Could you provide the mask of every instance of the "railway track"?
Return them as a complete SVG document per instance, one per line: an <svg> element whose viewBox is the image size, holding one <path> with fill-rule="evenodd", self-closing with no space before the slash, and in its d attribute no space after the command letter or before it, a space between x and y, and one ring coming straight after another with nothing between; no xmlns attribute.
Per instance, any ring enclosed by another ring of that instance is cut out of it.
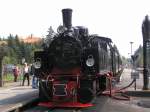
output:
<svg viewBox="0 0 150 112"><path fill-rule="evenodd" d="M145 112L149 112L149 108L144 108L137 105L138 104L136 103L141 101L141 98L135 98L130 101L127 101L117 100L104 96L100 96L95 99L94 106L92 107L79 109L73 108L51 108L53 109L37 106L33 107L28 109L22 112L131 112L132 109L132 111ZM150 101L150 97L146 98L146 100Z"/></svg>
<svg viewBox="0 0 150 112"><path fill-rule="evenodd" d="M51 109L39 107L35 107L35 108L30 109L23 112L84 112L82 110L78 109L79 110L73 109L62 109L64 108L60 109Z"/></svg>
<svg viewBox="0 0 150 112"><path fill-rule="evenodd" d="M104 106L105 103L108 102L109 98L107 97L102 96L97 98L96 98L94 102L95 102L94 105L96 106L85 108L79 108L81 109L77 108L52 108L52 109L44 107L39 106L31 107L33 108L29 108L26 110L22 112L99 112L100 109L99 110L99 106L100 108Z"/></svg>

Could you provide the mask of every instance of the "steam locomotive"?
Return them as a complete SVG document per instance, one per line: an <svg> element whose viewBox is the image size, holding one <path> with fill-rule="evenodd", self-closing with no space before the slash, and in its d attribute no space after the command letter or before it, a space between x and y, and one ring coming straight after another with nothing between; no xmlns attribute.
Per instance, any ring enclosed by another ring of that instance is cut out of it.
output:
<svg viewBox="0 0 150 112"><path fill-rule="evenodd" d="M119 53L116 49L112 44L112 40L109 38L103 37L96 35L90 35L86 27L80 26L72 27L72 9L62 9L63 21L63 25L58 27L57 33L52 32L50 36L48 37L43 45L43 51L35 51L34 56L35 63L34 61L35 72L36 76L40 78L39 89L39 96L41 103L38 105L49 107L85 107L92 106L91 102L96 95L98 93L102 92L108 88L108 81L105 75L110 73L116 76L120 73L121 69L120 65L122 64L121 59Z"/></svg>

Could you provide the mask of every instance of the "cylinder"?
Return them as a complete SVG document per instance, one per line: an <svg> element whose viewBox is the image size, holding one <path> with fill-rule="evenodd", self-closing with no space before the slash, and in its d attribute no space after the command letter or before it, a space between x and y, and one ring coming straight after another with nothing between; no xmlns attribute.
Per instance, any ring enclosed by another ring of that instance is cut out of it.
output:
<svg viewBox="0 0 150 112"><path fill-rule="evenodd" d="M72 9L62 9L62 13L63 21L63 26L64 26L68 29L70 29L72 26Z"/></svg>

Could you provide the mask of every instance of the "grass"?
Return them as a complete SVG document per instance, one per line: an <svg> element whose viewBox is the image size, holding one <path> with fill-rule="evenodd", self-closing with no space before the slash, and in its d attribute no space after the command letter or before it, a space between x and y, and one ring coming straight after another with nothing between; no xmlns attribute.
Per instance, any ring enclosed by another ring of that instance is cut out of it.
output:
<svg viewBox="0 0 150 112"><path fill-rule="evenodd" d="M10 73L8 74L3 76L3 81L9 82L14 81L14 75ZM22 80L23 78L22 74L21 77L19 74L18 79L18 80Z"/></svg>

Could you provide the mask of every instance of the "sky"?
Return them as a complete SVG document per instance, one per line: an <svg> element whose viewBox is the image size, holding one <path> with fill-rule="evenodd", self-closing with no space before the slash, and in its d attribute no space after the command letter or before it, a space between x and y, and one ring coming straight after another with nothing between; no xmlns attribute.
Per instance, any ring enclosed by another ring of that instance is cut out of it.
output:
<svg viewBox="0 0 150 112"><path fill-rule="evenodd" d="M28 36L32 34L39 37L45 37L48 33L48 29L51 25L56 32L58 26L62 24L62 15L61 10L64 8L72 8L73 12L72 17L72 26L83 26L88 27L90 34L97 34L100 36L108 37L112 39L113 43L119 48L120 54L126 57L129 57L131 53L131 46L130 42L133 42L132 47L133 53L143 42L141 30L142 23L146 15L150 15L150 0L0 0L0 37L7 37L10 33L14 35L18 35L22 37Z"/></svg>

